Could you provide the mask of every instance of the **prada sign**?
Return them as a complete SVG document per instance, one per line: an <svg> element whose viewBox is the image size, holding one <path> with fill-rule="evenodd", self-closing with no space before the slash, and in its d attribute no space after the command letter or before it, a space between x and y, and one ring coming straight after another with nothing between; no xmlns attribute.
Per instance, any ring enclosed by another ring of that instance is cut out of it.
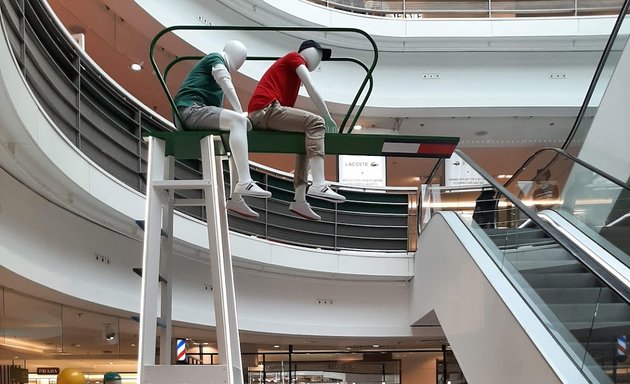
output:
<svg viewBox="0 0 630 384"><path fill-rule="evenodd" d="M56 367L38 367L36 372L37 372L38 375L58 375L60 372L60 368Z"/></svg>

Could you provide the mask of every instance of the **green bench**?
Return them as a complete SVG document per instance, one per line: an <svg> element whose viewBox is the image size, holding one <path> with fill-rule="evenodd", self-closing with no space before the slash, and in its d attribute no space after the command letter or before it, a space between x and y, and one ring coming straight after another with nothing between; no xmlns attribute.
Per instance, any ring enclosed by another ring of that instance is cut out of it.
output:
<svg viewBox="0 0 630 384"><path fill-rule="evenodd" d="M459 141L459 137L382 135L335 133L326 133L325 138L325 154L337 155L395 156L401 157L446 158L450 157ZM229 133L218 131L167 131L157 132L145 132L144 135L158 138L165 141L166 147L166 155L171 155L178 159L197 159L201 158L200 145L200 140L209 135L216 135L221 137L221 144L215 146L216 154L225 155L229 150L228 141ZM249 131L248 136L249 153L286 153L305 154L305 141L303 133L271 131Z"/></svg>

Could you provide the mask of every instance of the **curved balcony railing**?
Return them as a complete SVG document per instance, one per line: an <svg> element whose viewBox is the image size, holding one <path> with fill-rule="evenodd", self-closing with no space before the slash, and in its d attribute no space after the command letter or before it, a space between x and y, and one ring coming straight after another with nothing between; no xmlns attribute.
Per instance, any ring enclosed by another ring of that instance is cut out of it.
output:
<svg viewBox="0 0 630 384"><path fill-rule="evenodd" d="M43 0L0 0L0 7L8 36L15 56L29 86L45 111L60 131L80 150L101 167L126 184L142 193L145 189L147 148L142 138L142 132L173 130L172 124L136 100L113 81L81 50ZM273 192L273 197L267 201L252 200L249 204L260 213L260 218L253 220L230 215L230 230L290 244L336 250L340 249L393 252L414 251L417 225L409 217L415 218L416 188L348 188L344 193L348 201L337 208L333 204L318 201L313 204L315 211L322 216L322 222L309 222L290 215L288 209L292 196L291 176L260 166L253 166L252 176ZM178 161L175 168L175 178L180 179L201 178L200 161ZM197 218L206 219L202 208L181 207L181 211ZM181 191L186 197L200 198L200 191Z"/></svg>
<svg viewBox="0 0 630 384"><path fill-rule="evenodd" d="M624 0L539 0L535 1L527 0L464 0L460 1L440 0L428 0L422 1L404 0L303 0L343 11L366 15L386 17L414 19L419 18L485 18L526 17L559 17L605 15L617 15Z"/></svg>

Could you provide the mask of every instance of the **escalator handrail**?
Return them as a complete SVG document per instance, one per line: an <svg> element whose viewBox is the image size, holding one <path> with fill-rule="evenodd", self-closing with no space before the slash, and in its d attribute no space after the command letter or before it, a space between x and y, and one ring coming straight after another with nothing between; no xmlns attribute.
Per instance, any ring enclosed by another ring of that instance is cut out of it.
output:
<svg viewBox="0 0 630 384"><path fill-rule="evenodd" d="M526 160L523 164L503 186L507 188L511 184L515 181L518 177L540 153L547 151L552 151L556 152L556 156L542 169L548 169L554 161L555 162L558 156L563 156L576 163L577 163L591 171L615 184L624 189L630 191L630 185L621 181L613 176L574 156L562 149L553 147L546 147L537 151Z"/></svg>
<svg viewBox="0 0 630 384"><path fill-rule="evenodd" d="M630 7L630 0L625 0L622 6L618 17L614 25L601 57L590 84L582 105L579 111L575 121L566 139L561 148L565 151L567 149L574 137L582 121L599 80L618 34L627 13Z"/></svg>
<svg viewBox="0 0 630 384"><path fill-rule="evenodd" d="M460 150L456 148L455 152L469 165L493 187L516 207L520 210L534 223L544 232L572 255L576 259L603 281L630 306L630 288L617 279L613 274L595 260L582 248L568 239L557 229L539 217L536 212L527 206L504 186L495 179Z"/></svg>

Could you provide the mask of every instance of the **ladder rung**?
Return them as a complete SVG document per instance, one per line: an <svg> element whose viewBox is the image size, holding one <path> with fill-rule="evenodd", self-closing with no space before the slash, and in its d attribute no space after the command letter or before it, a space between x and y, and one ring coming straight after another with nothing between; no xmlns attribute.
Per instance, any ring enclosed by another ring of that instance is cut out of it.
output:
<svg viewBox="0 0 630 384"><path fill-rule="evenodd" d="M205 206L205 199L175 199L174 204L174 206Z"/></svg>
<svg viewBox="0 0 630 384"><path fill-rule="evenodd" d="M204 179L199 179L195 180L165 180L153 181L152 184L154 188L163 189L203 189L211 185L211 181Z"/></svg>

